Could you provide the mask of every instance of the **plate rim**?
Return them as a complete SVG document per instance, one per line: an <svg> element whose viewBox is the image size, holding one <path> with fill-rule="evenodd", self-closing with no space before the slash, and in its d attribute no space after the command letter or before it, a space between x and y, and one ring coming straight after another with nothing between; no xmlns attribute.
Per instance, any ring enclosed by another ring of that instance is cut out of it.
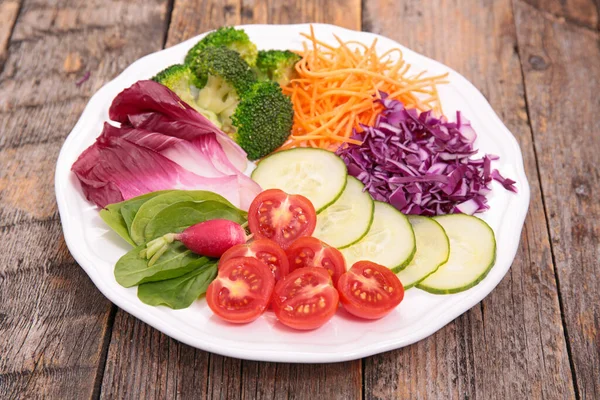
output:
<svg viewBox="0 0 600 400"><path fill-rule="evenodd" d="M83 136L82 129L96 104L106 91L113 86L121 86L120 82L132 72L137 65L144 64L148 58L182 47L188 47L211 31L207 31L185 41L142 57L132 63L113 79L105 84L91 96L79 119L63 143L56 163L55 176L55 191L60 218L67 247L75 260L105 297L123 310L172 338L196 348L226 356L259 361L307 363L323 363L349 361L407 346L430 336L467 311L489 295L508 273L519 248L521 234L530 203L530 188L526 177L522 152L515 137L498 116L482 93L466 78L451 68L404 46L392 39L375 33L353 30L330 24L310 23L300 24L257 24L237 25L236 28L269 29L280 27L293 27L299 30L308 29L310 25L326 27L342 33L360 34L393 42L404 51L421 58L426 62L449 71L458 82L486 111L486 117L490 117L503 133L498 135L507 140L517 160L514 166L522 188L519 194L525 207L520 207L513 219L519 224L518 234L513 241L509 257L511 261L500 276L494 282L488 282L489 290L473 291L461 301L460 311L453 309L435 321L427 324L401 343L396 339L383 340L354 351L337 352L309 351L276 351L252 350L240 347L233 348L223 347L220 343L197 339L186 332L163 323L157 315L149 313L136 304L112 290L111 285L105 285L93 265L94 263L76 243L77 234L68 217L67 203L65 187L69 184L70 167L67 155L69 148L75 144L77 139ZM67 177L63 171L66 166Z"/></svg>

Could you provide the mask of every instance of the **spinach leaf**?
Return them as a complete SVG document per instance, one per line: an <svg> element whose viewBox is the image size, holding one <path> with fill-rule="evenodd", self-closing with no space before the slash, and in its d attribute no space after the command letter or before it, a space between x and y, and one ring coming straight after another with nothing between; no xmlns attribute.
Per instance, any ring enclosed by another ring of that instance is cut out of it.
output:
<svg viewBox="0 0 600 400"><path fill-rule="evenodd" d="M134 198L129 200L120 208L120 212L129 232L131 232L131 225L140 207L146 202L153 198L163 194L170 191L158 191L152 193Z"/></svg>
<svg viewBox="0 0 600 400"><path fill-rule="evenodd" d="M166 252L150 267L147 265L149 260L144 257L140 257L139 253L145 248L145 244L138 246L131 250L119 259L115 266L114 274L117 282L124 287L131 287L146 282L159 281L179 277L197 268L199 260L206 262L207 258L193 253L184 246L181 242L176 241L169 244Z"/></svg>
<svg viewBox="0 0 600 400"><path fill-rule="evenodd" d="M147 242L169 233L177 233L194 224L214 219L227 219L242 224L246 220L243 212L234 207L215 201L193 202L195 201L181 201L166 207L156 214L146 226L144 236L144 240Z"/></svg>
<svg viewBox="0 0 600 400"><path fill-rule="evenodd" d="M207 191L196 191L174 190L149 200L142 205L137 212L131 224L130 231L130 235L133 241L137 244L142 244L145 240L145 232L147 224L163 209L175 203L185 201L191 201L200 202L209 200L216 201L235 208L232 204L223 197L215 193Z"/></svg>
<svg viewBox="0 0 600 400"><path fill-rule="evenodd" d="M110 204L100 211L100 216L108 226L116 232L120 236L134 247L136 244L130 236L130 229L131 220L141 205L145 202L154 197L167 193L170 191L164 190L149 193L117 203ZM126 209L129 210L127 214L123 211Z"/></svg>
<svg viewBox="0 0 600 400"><path fill-rule="evenodd" d="M107 208L101 209L99 214L102 220L114 231L121 237L131 245L135 246L135 244L131 238L126 224L121 214L118 210L110 210L110 204Z"/></svg>
<svg viewBox="0 0 600 400"><path fill-rule="evenodd" d="M138 298L146 304L154 306L164 305L173 309L181 309L189 307L198 297L206 292L209 284L213 281L217 274L217 261L211 260L182 276L164 281L147 283L141 284L138 288Z"/></svg>
<svg viewBox="0 0 600 400"><path fill-rule="evenodd" d="M139 208L145 201L141 201L138 203L133 203L129 205L126 205L121 208L120 212L129 232L131 228L131 224Z"/></svg>

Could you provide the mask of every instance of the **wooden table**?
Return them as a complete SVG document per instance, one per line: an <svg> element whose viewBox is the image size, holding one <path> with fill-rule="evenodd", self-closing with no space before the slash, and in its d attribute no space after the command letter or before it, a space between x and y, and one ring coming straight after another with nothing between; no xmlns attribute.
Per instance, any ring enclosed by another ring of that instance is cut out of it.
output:
<svg viewBox="0 0 600 400"><path fill-rule="evenodd" d="M600 7L597 0L429 0L347 0L135 0L127 1L75 0L0 0L0 313L0 398L97 398L261 398L350 399L359 398L600 399L600 167ZM54 197L53 174L58 151L93 93L137 58L224 24L311 22L325 22L386 35L461 72L480 89L520 143L533 195L518 254L507 276L485 300L435 334L410 347L351 362L321 365L282 364L243 361L211 354L178 343L117 308L101 295L70 255L64 242ZM79 86L75 84L89 70L91 78Z"/></svg>

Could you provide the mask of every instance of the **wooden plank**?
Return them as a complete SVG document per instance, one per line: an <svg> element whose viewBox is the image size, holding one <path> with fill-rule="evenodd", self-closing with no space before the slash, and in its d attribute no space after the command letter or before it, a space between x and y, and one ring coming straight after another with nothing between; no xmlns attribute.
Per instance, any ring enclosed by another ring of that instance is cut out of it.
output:
<svg viewBox="0 0 600 400"><path fill-rule="evenodd" d="M204 352L192 351L147 325L139 322L136 318L120 310L116 317L112 333L111 343L100 397L110 399L141 398L175 398L181 397L199 399L206 398L206 386L208 372L209 354Z"/></svg>
<svg viewBox="0 0 600 400"><path fill-rule="evenodd" d="M70 256L64 242L55 205L53 179L56 158L64 138L75 123L90 95L134 60L162 45L166 0L107 3L98 1L86 2L60 1L50 4L40 0L24 1L10 40L6 61L0 76L0 238L3 244L0 258L0 398L90 398L98 390L111 323L111 305L100 293ZM78 87L75 83L88 71L92 72L90 80Z"/></svg>
<svg viewBox="0 0 600 400"><path fill-rule="evenodd" d="M344 27L349 29L360 30L361 26L361 4L360 0L314 0L310 1L302 0L282 1L252 0L244 0L242 8L242 23L246 24L250 23L273 24L287 24L308 23L312 22L333 24Z"/></svg>
<svg viewBox="0 0 600 400"><path fill-rule="evenodd" d="M243 380L242 397L246 399L264 398L349 399L361 398L362 370L360 361L321 365L272 363L263 363L244 361L243 366ZM329 23L360 31L361 7L360 1L304 1L298 0L278 3L266 1L252 0L245 1L242 10L242 23L257 23L284 24L310 22Z"/></svg>
<svg viewBox="0 0 600 400"><path fill-rule="evenodd" d="M50 219L45 221L3 227L0 231L0 238L5 244L0 255L0 351L0 398L25 398L32 395L51 398L83 398L91 396L101 359L103 338L106 334L110 305L93 285L72 259L66 248L58 219ZM44 149L26 149L29 156L37 157Z"/></svg>
<svg viewBox="0 0 600 400"><path fill-rule="evenodd" d="M348 399L359 398L361 391L361 361L327 365L298 365L250 362L207 353L176 342L120 310L117 313L111 340L102 388L102 398L122 398L137 392L150 397L171 396L178 397L227 399L234 398L307 398ZM246 2L242 4L229 0L225 3L214 1L197 2L191 1L175 1L166 45L170 46L207 30L230 24L318 21L339 23L356 29L360 28L360 1L346 2L339 1L330 3L305 1L296 4L301 11L297 14L291 12L292 6L285 2ZM122 372L125 368L139 372L126 377ZM154 390L157 385L164 389L160 391ZM193 372L193 377L184 378Z"/></svg>
<svg viewBox="0 0 600 400"><path fill-rule="evenodd" d="M169 47L206 31L214 29L226 25L237 25L241 23L240 12L241 4L241 0L225 0L221 1L213 0L202 1L186 0L180 0L175 2L173 9L171 22L169 28L166 45Z"/></svg>
<svg viewBox="0 0 600 400"><path fill-rule="evenodd" d="M362 378L360 361L326 364L297 364L253 362L243 361L243 377L242 398L250 400L255 399L339 399L343 400L360 399L362 394Z"/></svg>
<svg viewBox="0 0 600 400"><path fill-rule="evenodd" d="M7 55L8 45L11 34L19 12L21 1L13 0L0 0L0 72L1 70Z"/></svg>
<svg viewBox="0 0 600 400"><path fill-rule="evenodd" d="M594 0L526 0L524 1L541 12L549 13L553 16L561 18L572 24L592 29L600 29L600 3Z"/></svg>
<svg viewBox="0 0 600 400"><path fill-rule="evenodd" d="M173 9L172 19L167 40L167 47L171 46L208 30L215 29L224 25L247 24L287 24L311 22L329 23L353 29L360 29L360 0L308 1L303 0L271 2L263 0L246 0L242 2L234 0L227 0L223 2L212 1L202 2L187 1L183 3L178 2ZM196 18L190 18L190 14L196 16Z"/></svg>
<svg viewBox="0 0 600 400"><path fill-rule="evenodd" d="M240 379L241 360L233 359L216 355L192 348L171 339L121 310L118 310L108 352L107 362L102 384L101 399L124 398L140 392L148 397L160 398L167 391L156 392L154 387L177 388L173 397L206 398L230 398L229 390L240 387L239 382L232 387L230 383ZM240 24L240 3L234 0L201 2L184 0L175 2L173 9L166 43L167 47L171 46L205 31L224 25ZM139 366L138 373L128 379L120 372L130 364ZM161 353L166 347L168 354L184 354L184 357L161 359ZM190 371L194 371L193 380L184 378ZM131 341L132 336L137 339Z"/></svg>
<svg viewBox="0 0 600 400"><path fill-rule="evenodd" d="M600 235L600 205L597 200L600 189L600 176L598 166L600 147L600 122L597 115L600 105L600 33L580 28L548 16L520 1L515 1L518 41L524 74L528 108L531 121L555 264L573 365L580 398L600 399L600 273L600 249L598 242Z"/></svg>
<svg viewBox="0 0 600 400"><path fill-rule="evenodd" d="M118 74L134 60L159 48L163 44L160 36L165 25L166 0L154 0L141 7L139 2L116 2L108 4L101 1L47 5L45 1L35 0L23 3L19 20L12 35L11 52L0 77L0 148L20 146L24 144L63 140L73 126L90 96L104 84ZM75 85L89 71L90 79L80 85Z"/></svg>
<svg viewBox="0 0 600 400"><path fill-rule="evenodd" d="M103 379L101 395L102 399L125 398L134 396L161 398L167 397L204 399L209 398L229 399L240 395L234 396L236 389L240 387L241 360L223 357L192 348L171 339L121 310L118 309L108 351L106 367ZM240 24L240 4L236 0L199 2L191 0L181 0L174 3L166 44L167 47L171 46L205 31L224 25ZM126 376L121 372L126 368L136 372Z"/></svg>
<svg viewBox="0 0 600 400"><path fill-rule="evenodd" d="M531 188L531 202L518 253L508 274L494 291L481 303L432 336L409 347L365 359L365 398L506 398L574 398L569 360L562 328L559 304L530 128L528 122L511 3L507 0L488 2L455 1L439 4L407 1L380 0L366 2L363 22L370 30L386 35L415 50L447 64L467 77L484 93L500 117L517 138L523 153L525 167Z"/></svg>

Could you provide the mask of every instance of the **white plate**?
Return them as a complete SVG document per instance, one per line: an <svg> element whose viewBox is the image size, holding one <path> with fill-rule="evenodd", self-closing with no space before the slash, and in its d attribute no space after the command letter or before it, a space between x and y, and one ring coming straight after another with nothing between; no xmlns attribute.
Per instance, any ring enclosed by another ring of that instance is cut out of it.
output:
<svg viewBox="0 0 600 400"><path fill-rule="evenodd" d="M409 289L402 304L386 318L370 322L356 320L340 310L328 324L313 332L299 332L288 329L277 322L271 311L252 323L241 326L232 326L214 317L203 300L198 300L188 309L175 311L165 307L150 307L138 300L135 288L124 289L114 280L113 265L129 249L128 245L109 229L99 217L97 208L85 200L70 167L82 151L94 142L108 116L108 109L114 97L139 79L147 79L171 64L182 62L187 51L202 35L165 50L144 57L134 63L115 79L104 86L91 98L80 119L66 140L58 158L55 181L56 194L66 242L73 256L104 295L119 307L175 339L200 349L228 356L254 360L290 362L336 362L359 358L409 345L432 334L479 302L494 289L507 272L515 256L528 206L530 193L524 170L521 152L516 140L499 119L481 93L463 77L446 66L418 54L385 37L369 33L353 31L330 25L313 24L319 39L334 43L333 33L346 40L355 40L370 44L377 37L380 52L396 47L402 48L406 60L417 70L427 69L431 74L449 72L450 84L441 87L440 92L444 113L452 118L456 110L461 110L472 123L478 135L476 145L481 151L500 155L500 161L494 164L503 174L516 180L519 194L515 195L504 190L496 182L489 200L490 210L480 216L490 224L496 234L498 250L496 265L482 282L470 290L454 295L436 296L417 289ZM302 39L299 32L309 32L309 24L296 25L249 25L243 27L260 49L279 48L301 49Z"/></svg>

